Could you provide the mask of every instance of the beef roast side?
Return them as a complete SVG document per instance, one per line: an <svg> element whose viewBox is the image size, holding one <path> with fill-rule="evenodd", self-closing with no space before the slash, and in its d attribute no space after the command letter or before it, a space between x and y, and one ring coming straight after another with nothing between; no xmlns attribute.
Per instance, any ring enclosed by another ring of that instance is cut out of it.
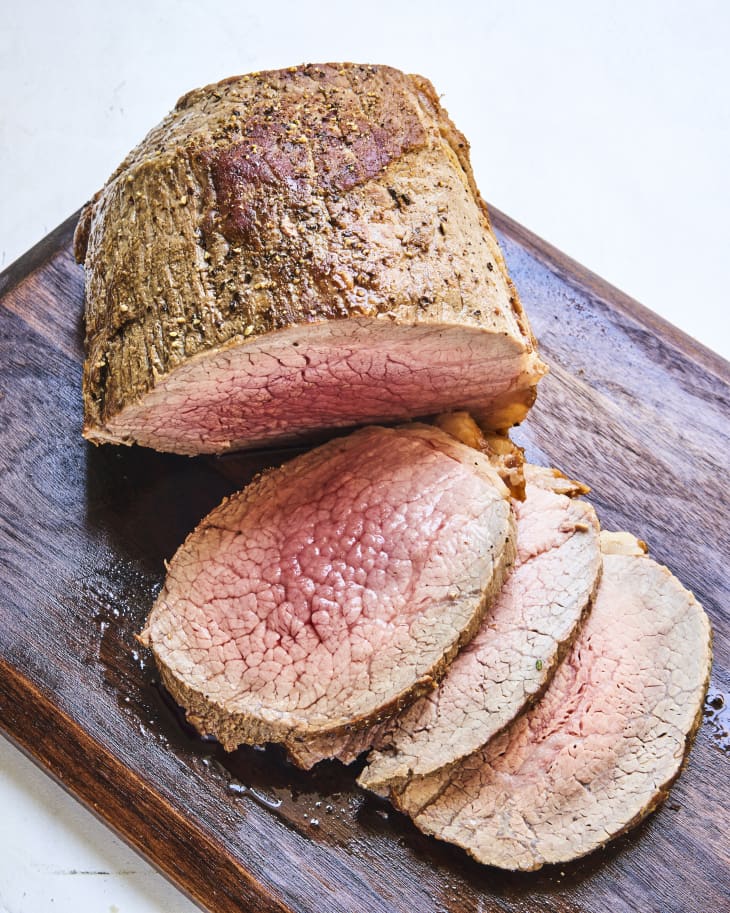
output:
<svg viewBox="0 0 730 913"><path fill-rule="evenodd" d="M336 757L347 764L365 750L374 748L358 780L363 787L383 795L401 791L416 778L423 780L419 789L437 791L452 765L483 746L541 694L576 634L597 587L602 566L598 521L592 505L574 498L588 489L552 470L525 465L526 499L512 502L516 520L517 552L514 566L475 637L457 656L438 688L383 723L350 735L287 742L290 757L300 766L308 768L326 757Z"/></svg>
<svg viewBox="0 0 730 913"><path fill-rule="evenodd" d="M429 81L387 67L326 63L240 76L188 93L127 158L83 212L76 234L76 253L86 272L85 436L93 442L136 443L189 455L307 439L313 431L468 409L489 429L505 429L524 418L544 369L470 169L468 143L450 121Z"/></svg>
<svg viewBox="0 0 730 913"><path fill-rule="evenodd" d="M646 557L640 543L628 534L607 537L603 574L593 609L572 649L538 704L479 752L462 761L436 795L408 789L396 801L424 832L458 845L482 863L515 870L534 870L545 864L572 861L600 847L654 811L677 776L700 719L711 666L711 633L708 618L692 594L665 568Z"/></svg>
<svg viewBox="0 0 730 913"><path fill-rule="evenodd" d="M507 490L486 457L431 426L414 424L395 429L371 427L323 445L262 476L209 514L172 558L165 583L140 638L152 648L163 682L200 732L215 735L225 747L316 736L364 726L433 688L458 650L474 634L514 558L514 524Z"/></svg>

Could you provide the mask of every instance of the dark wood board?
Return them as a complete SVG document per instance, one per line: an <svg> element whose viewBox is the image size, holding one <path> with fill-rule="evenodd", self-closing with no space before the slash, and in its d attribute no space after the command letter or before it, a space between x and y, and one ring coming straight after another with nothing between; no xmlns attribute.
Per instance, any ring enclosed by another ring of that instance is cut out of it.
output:
<svg viewBox="0 0 730 913"><path fill-rule="evenodd" d="M82 276L70 253L73 217L0 276L0 724L7 735L201 905L221 913L243 910L331 913L471 913L541 911L680 913L730 910L727 708L720 706L730 693L727 565L730 541L727 483L730 446L730 365L498 213L494 216L509 265L553 373L542 384L538 403L518 435L533 460L556 465L593 486L593 500L607 528L627 528L650 542L654 556L669 566L706 606L715 627L715 662L707 714L687 767L665 805L636 831L580 862L527 875L508 874L474 864L460 851L419 834L406 819L354 786L355 773L332 762L309 774L295 771L276 750L242 749L230 756L186 732L157 686L154 668L134 640L165 574L163 564L202 516L261 466L282 458L281 453L222 459L189 459L133 448L91 447L81 439Z"/></svg>

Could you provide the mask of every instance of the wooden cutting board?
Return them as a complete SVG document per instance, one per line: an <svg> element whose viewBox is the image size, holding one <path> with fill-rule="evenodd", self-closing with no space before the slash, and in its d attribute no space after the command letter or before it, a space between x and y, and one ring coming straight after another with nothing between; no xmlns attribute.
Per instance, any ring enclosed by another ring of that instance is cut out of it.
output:
<svg viewBox="0 0 730 913"><path fill-rule="evenodd" d="M542 383L538 403L518 436L532 460L555 465L591 485L601 520L607 528L627 528L649 542L654 556L672 569L706 606L715 628L715 663L706 718L687 766L666 804L640 828L584 861L527 875L507 874L472 863L463 852L423 836L403 817L355 786L355 772L331 761L308 775L291 768L276 750L242 749L227 757L217 746L192 738L160 691L149 657L134 641L165 573L163 565L202 516L261 466L283 459L281 454L218 459L176 457L136 448L91 447L81 439L82 273L70 254L73 217L0 276L0 724L9 737L202 906L215 911L298 911L302 913L405 913L561 911L680 913L730 910L730 852L728 834L728 775L730 771L728 625L730 365L505 218L495 214L507 261L553 373Z"/></svg>

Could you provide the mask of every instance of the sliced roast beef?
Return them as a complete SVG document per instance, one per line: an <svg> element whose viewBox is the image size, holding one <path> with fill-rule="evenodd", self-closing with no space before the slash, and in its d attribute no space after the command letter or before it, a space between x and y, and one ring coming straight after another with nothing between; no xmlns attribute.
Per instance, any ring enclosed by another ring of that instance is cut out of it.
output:
<svg viewBox="0 0 730 913"><path fill-rule="evenodd" d="M517 553L514 568L473 640L461 651L438 688L392 718L365 731L343 736L292 740L287 746L292 759L302 767L309 767L326 757L336 757L347 764L368 748L375 747L359 779L361 786L382 794L401 789L412 780L433 775L480 748L524 709L544 688L573 637L596 589L601 569L598 522L593 507L572 497L587 490L552 470L527 465L525 469L526 500L513 502L517 525Z"/></svg>
<svg viewBox="0 0 730 913"><path fill-rule="evenodd" d="M428 415L449 409L470 409L486 428L502 429L522 420L533 400L535 385L545 371L473 178L466 141L452 124L428 81L385 67L327 63L233 78L189 93L127 158L82 214L75 251L86 267L86 361L84 373L85 436L94 442L137 443L182 453L214 452L306 438L316 430Z"/></svg>
<svg viewBox="0 0 730 913"><path fill-rule="evenodd" d="M407 782L439 772L477 750L519 714L543 690L573 637L598 585L602 566L599 542L599 525L593 506L554 491L553 482L563 487L563 480L550 471L527 466L526 500L514 502L517 530L517 555L513 569L475 638L461 651L439 688L398 715L393 730L378 740L377 749L371 754L358 782L364 787L382 794L402 788Z"/></svg>
<svg viewBox="0 0 730 913"><path fill-rule="evenodd" d="M480 862L508 869L533 870L547 863L565 862L591 852L645 817L662 801L681 767L683 757L699 722L710 670L711 642L708 618L693 596L666 569L645 556L637 540L625 535L608 539L603 574L594 607L572 649L539 703L481 750L462 762L436 792L417 783L396 799L423 831L461 846Z"/></svg>
<svg viewBox="0 0 730 913"><path fill-rule="evenodd" d="M457 651L474 634L514 555L514 525L507 490L485 457L432 426L412 425L396 429L372 427L326 444L264 475L209 514L178 551L169 565L167 579L149 617L141 639L152 647L164 683L199 731L216 736L225 747L314 736L365 725L434 687Z"/></svg>

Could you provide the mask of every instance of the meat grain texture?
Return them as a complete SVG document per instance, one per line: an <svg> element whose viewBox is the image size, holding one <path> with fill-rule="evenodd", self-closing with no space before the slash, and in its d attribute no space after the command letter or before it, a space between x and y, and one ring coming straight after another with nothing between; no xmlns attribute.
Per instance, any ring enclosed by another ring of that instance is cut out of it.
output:
<svg viewBox="0 0 730 913"><path fill-rule="evenodd" d="M421 416L452 409L469 409L489 429L504 429L522 420L534 398L535 385L545 370L474 181L466 140L450 121L429 81L386 67L325 63L232 78L189 93L128 157L83 212L76 234L76 253L86 270L86 361L84 371L84 435L93 442L137 443L187 454L215 452L307 438L325 429Z"/></svg>
<svg viewBox="0 0 730 913"><path fill-rule="evenodd" d="M513 870L534 870L547 863L567 862L597 849L644 818L666 797L701 719L711 660L711 636L708 618L695 599L668 570L649 559L638 541L626 534L608 539L603 573L595 604L577 641L539 703L478 752L461 763L438 793L422 792L418 783L397 797L397 804L427 833L459 845L480 862Z"/></svg>
<svg viewBox="0 0 730 913"><path fill-rule="evenodd" d="M308 767L327 757L336 757L347 764L368 748L374 748L358 781L363 787L383 795L401 791L414 779L429 779L419 788L437 790L455 763L479 749L541 694L574 636L597 588L602 566L597 515L589 503L573 498L587 489L552 470L526 465L526 499L513 502L516 524L517 548L515 564L473 640L460 652L437 689L388 720L368 730L341 737L324 737L287 743L288 752L299 766Z"/></svg>
<svg viewBox="0 0 730 913"><path fill-rule="evenodd" d="M358 781L364 787L384 795L401 791L415 780L429 780L419 788L437 790L454 764L483 746L541 694L569 646L594 595L602 571L598 521L592 505L571 498L552 487L564 488L564 480L549 470L527 467L527 495L524 502L514 501L517 539L516 563L476 636L460 653L439 688L398 716L396 724L386 737L381 737Z"/></svg>
<svg viewBox="0 0 730 913"><path fill-rule="evenodd" d="M229 750L241 744L308 738L366 725L433 688L460 647L473 636L514 557L514 526L507 490L486 457L431 426L413 425L397 429L372 427L328 443L263 476L208 515L171 560L165 584L140 638L152 648L165 685L200 732L214 735Z"/></svg>

